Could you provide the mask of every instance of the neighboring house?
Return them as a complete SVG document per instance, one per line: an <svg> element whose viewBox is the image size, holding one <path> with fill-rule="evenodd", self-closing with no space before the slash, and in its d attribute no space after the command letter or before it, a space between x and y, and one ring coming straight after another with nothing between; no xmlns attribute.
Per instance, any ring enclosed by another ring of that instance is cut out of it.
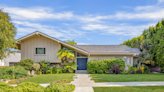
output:
<svg viewBox="0 0 164 92"><path fill-rule="evenodd" d="M126 61L125 64L126 65L131 65L131 67L134 63L134 59L140 52L140 50L135 48L131 48L125 45L73 45L73 46L66 43L50 36L45 34L38 31L36 31L17 40L18 42L18 47L20 51L21 49L21 59L25 59L29 58L33 60L35 61L33 62L40 62L40 60L46 60L52 63L53 64L57 64L61 63L61 61L56 54L62 47L64 47L72 49L75 51L75 61L78 66L77 69L80 70L85 70L87 69L87 65L86 65L90 60L101 59L106 59L119 58L119 57L124 59Z"/></svg>
<svg viewBox="0 0 164 92"><path fill-rule="evenodd" d="M0 59L0 66L11 66L16 65L19 61L20 63L21 57L21 53L16 53L14 54L15 53L11 54L1 61Z"/></svg>

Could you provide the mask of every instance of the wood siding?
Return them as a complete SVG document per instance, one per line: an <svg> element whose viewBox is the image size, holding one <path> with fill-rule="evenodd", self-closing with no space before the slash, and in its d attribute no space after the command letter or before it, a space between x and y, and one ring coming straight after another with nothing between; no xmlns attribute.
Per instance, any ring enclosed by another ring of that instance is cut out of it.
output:
<svg viewBox="0 0 164 92"><path fill-rule="evenodd" d="M59 52L57 51L61 49L61 44L60 44L57 42L47 38L39 35L35 35L35 36L30 37L27 39L26 39L22 42L21 43L21 59L25 59L29 58L33 60L35 61L33 62L40 62L40 60L46 60L52 63L60 63L61 61L62 60L58 59L56 53ZM40 55L36 54L36 49L37 47L46 48L46 54L44 55Z"/></svg>

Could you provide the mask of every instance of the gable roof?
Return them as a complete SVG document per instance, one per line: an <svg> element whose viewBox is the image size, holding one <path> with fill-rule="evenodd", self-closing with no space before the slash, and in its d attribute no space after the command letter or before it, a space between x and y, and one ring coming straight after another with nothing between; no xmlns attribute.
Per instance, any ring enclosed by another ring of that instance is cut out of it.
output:
<svg viewBox="0 0 164 92"><path fill-rule="evenodd" d="M91 54L98 53L140 53L140 50L137 48L131 48L126 45L75 45L75 47L78 47L87 51Z"/></svg>
<svg viewBox="0 0 164 92"><path fill-rule="evenodd" d="M17 38L17 42L21 41L25 39L34 35L41 35L45 37L55 41L63 45L68 47L82 52L88 55L90 55L89 52L86 51L80 48L74 46L66 43L62 41L48 35L38 31L36 31L32 33L18 39Z"/></svg>
<svg viewBox="0 0 164 92"><path fill-rule="evenodd" d="M70 48L84 53L88 55L93 54L99 54L97 55L101 54L99 55L106 54L110 54L115 55L113 54L128 55L134 55L134 53L140 53L140 50L136 48L131 48L126 45L71 45L64 42L55 38L50 36L38 31L36 31L32 33L18 39L17 38L18 43L23 40L34 35L41 35L45 37L55 41L65 46Z"/></svg>

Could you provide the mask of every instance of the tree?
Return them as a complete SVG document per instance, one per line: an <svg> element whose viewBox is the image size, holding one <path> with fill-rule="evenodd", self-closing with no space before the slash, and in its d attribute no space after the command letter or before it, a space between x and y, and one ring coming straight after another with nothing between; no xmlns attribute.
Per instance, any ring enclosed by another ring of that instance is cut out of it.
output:
<svg viewBox="0 0 164 92"><path fill-rule="evenodd" d="M138 59L138 66L137 64L138 68L141 68L141 63L145 63L143 62L146 61L148 56L148 53L144 51L140 53Z"/></svg>
<svg viewBox="0 0 164 92"><path fill-rule="evenodd" d="M66 43L72 45L77 45L77 44L73 39L72 41L68 40L69 41L63 41Z"/></svg>
<svg viewBox="0 0 164 92"><path fill-rule="evenodd" d="M161 20L161 21L157 23L155 27L149 27L149 29L145 29L142 34L142 35L138 37L140 38L137 38L138 42L135 40L134 40L136 37L132 38L131 40L125 41L120 45L127 45L131 47L138 47L138 44L140 44L140 47L139 48L143 50L141 51L147 52L149 56L149 60L155 62L155 65L160 65L158 66L164 67L164 19Z"/></svg>
<svg viewBox="0 0 164 92"><path fill-rule="evenodd" d="M14 38L16 34L16 28L11 21L10 16L6 13L1 10L0 11L0 57L1 61L3 59L10 54L11 50L11 48L17 48L16 40Z"/></svg>
<svg viewBox="0 0 164 92"><path fill-rule="evenodd" d="M66 62L67 63L68 63L70 59L74 59L75 57L74 52L73 54L72 50L69 49L65 50L67 49L62 49L60 50L55 54L60 56L57 57L62 60L62 63Z"/></svg>

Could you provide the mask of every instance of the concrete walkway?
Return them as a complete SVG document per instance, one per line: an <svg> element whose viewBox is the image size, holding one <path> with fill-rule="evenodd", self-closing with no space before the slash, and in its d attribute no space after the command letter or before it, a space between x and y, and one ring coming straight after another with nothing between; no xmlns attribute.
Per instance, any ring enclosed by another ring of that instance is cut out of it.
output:
<svg viewBox="0 0 164 92"><path fill-rule="evenodd" d="M92 87L93 83L94 85L95 83L92 79L91 81L91 77L90 77L86 74L76 74L75 77L74 81L71 82L71 84L75 85L75 90L72 92L94 92L93 88Z"/></svg>

